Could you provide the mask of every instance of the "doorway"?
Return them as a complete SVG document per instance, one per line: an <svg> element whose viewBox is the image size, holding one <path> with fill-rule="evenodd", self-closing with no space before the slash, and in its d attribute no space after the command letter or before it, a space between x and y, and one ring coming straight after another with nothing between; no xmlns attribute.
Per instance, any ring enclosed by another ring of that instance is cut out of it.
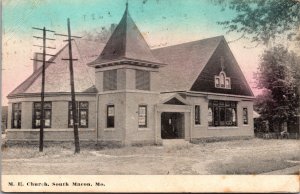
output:
<svg viewBox="0 0 300 194"><path fill-rule="evenodd" d="M161 115L161 138L164 139L184 139L185 134L184 131L184 113L172 112L163 112Z"/></svg>

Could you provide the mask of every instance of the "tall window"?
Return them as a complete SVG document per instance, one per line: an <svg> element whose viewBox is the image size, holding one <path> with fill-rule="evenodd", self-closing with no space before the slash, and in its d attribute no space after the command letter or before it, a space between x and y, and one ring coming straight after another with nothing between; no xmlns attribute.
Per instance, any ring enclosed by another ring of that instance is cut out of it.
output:
<svg viewBox="0 0 300 194"><path fill-rule="evenodd" d="M115 109L114 105L107 105L107 128L114 128L115 126Z"/></svg>
<svg viewBox="0 0 300 194"><path fill-rule="evenodd" d="M136 89L141 90L150 90L150 72L148 71L140 70L136 70Z"/></svg>
<svg viewBox="0 0 300 194"><path fill-rule="evenodd" d="M41 124L41 102L34 102L33 106L33 128L39 128ZM44 126L45 128L49 128L51 127L52 103L50 102L44 102Z"/></svg>
<svg viewBox="0 0 300 194"><path fill-rule="evenodd" d="M217 77L215 79L215 87L218 87L216 88L220 87L220 79L221 78Z"/></svg>
<svg viewBox="0 0 300 194"><path fill-rule="evenodd" d="M21 128L21 103L13 103L12 106L12 128Z"/></svg>
<svg viewBox="0 0 300 194"><path fill-rule="evenodd" d="M247 108L243 108L243 124L247 125L248 123L248 109Z"/></svg>
<svg viewBox="0 0 300 194"><path fill-rule="evenodd" d="M109 71L104 71L103 83L103 87L104 91L112 90L116 90L117 88L117 70L107 70Z"/></svg>
<svg viewBox="0 0 300 194"><path fill-rule="evenodd" d="M139 105L138 112L138 122L139 128L146 128L147 126L147 106L145 105Z"/></svg>
<svg viewBox="0 0 300 194"><path fill-rule="evenodd" d="M87 128L88 126L88 110L89 106L88 102L84 101L80 101L78 105L78 102L76 102L76 106L78 113L78 121L79 125L77 125L81 128ZM73 115L72 106L72 102L69 102L69 113L68 126L69 128L73 127Z"/></svg>
<svg viewBox="0 0 300 194"><path fill-rule="evenodd" d="M224 73L220 73L220 87L223 88L225 87L225 77Z"/></svg>
<svg viewBox="0 0 300 194"><path fill-rule="evenodd" d="M208 122L209 126L237 126L236 110L237 104L236 102L232 101L226 101L210 100L209 103L208 109L209 115Z"/></svg>
<svg viewBox="0 0 300 194"><path fill-rule="evenodd" d="M231 79L227 78L226 77L225 88L231 88L230 80Z"/></svg>
<svg viewBox="0 0 300 194"><path fill-rule="evenodd" d="M195 105L195 125L200 125L201 124L200 117L200 106L199 105Z"/></svg>

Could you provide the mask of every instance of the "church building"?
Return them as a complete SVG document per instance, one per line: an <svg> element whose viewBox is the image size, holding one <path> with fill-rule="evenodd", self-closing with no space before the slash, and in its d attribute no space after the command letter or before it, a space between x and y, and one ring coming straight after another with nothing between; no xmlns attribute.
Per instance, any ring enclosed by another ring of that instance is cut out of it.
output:
<svg viewBox="0 0 300 194"><path fill-rule="evenodd" d="M76 39L72 40L73 56L79 60L73 62L79 126L79 135L80 141L103 144L118 144L123 145L146 144L162 144L164 139L182 139L192 142L203 139L216 138L242 138L254 136L253 123L253 104L254 96L224 37L220 36L154 49L150 49L138 28L132 19L127 6L123 16L106 44L93 41ZM46 65L44 114L45 118L45 128L44 137L45 141L73 141L73 125L71 104L69 66L68 62L61 58L68 58L68 44L53 56ZM9 94L7 140L12 141L39 141L39 135L41 108L40 97L41 93L42 71L41 64L34 62L33 66L34 72L28 78Z"/></svg>

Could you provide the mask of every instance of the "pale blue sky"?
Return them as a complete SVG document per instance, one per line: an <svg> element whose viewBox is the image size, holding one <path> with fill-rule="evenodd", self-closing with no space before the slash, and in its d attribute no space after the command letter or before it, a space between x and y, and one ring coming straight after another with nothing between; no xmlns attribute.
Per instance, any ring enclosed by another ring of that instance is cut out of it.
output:
<svg viewBox="0 0 300 194"><path fill-rule="evenodd" d="M125 7L126 0L17 0L3 0L3 30L2 34L3 40L3 82L2 80L3 96L2 101L5 105L7 101L5 96L11 91L32 73L32 63L31 59L35 48L31 45L39 42L32 37L34 35L38 36L41 32L33 30L32 26L49 28L59 33L67 33L66 21L68 17L71 19L72 34L81 35L83 31L90 31L101 28L103 26L108 27L113 23L118 23L122 17ZM152 47L158 47L161 45L170 45L222 35L229 41L236 39L238 34L227 34L223 27L216 23L231 18L236 14L231 11L221 11L221 7L213 4L211 0L129 0L129 12L148 43ZM245 49L244 46L249 46L249 42L242 40L229 44L229 45L247 78L248 82L252 83L252 74L256 69L258 61L258 56L261 52L262 48ZM56 41L55 46L59 48L62 46L62 42Z"/></svg>
<svg viewBox="0 0 300 194"><path fill-rule="evenodd" d="M118 23L122 15L125 8L125 0L72 0L3 0L3 25L5 32L12 36L16 34L28 34L28 30L33 26L45 26L60 31L65 30L66 17L71 18L73 30L78 32L95 28L98 26L107 26L111 23ZM163 29L167 27L174 28L188 28L191 33L201 32L201 29L209 27L213 31L217 33L223 33L222 27L217 25L216 22L225 19L231 18L235 14L231 11L220 12L220 6L216 6L209 0L129 0L129 9L131 14L138 26L143 29L148 29L152 32Z"/></svg>

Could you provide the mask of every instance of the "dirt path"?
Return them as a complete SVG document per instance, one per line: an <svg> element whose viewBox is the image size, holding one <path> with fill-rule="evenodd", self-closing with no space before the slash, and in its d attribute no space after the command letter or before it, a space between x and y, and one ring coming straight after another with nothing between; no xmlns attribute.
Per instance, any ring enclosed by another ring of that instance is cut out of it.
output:
<svg viewBox="0 0 300 194"><path fill-rule="evenodd" d="M170 146L159 146L131 147L98 150L89 148L82 148L82 152L78 155L73 155L73 148L55 146L46 148L44 153L39 153L36 148L28 147L12 147L2 152L2 166L3 174L83 174L87 175L108 174L258 174L299 165L300 157L300 141L294 140L269 140L253 139L251 140L245 140L199 144L190 144Z"/></svg>

